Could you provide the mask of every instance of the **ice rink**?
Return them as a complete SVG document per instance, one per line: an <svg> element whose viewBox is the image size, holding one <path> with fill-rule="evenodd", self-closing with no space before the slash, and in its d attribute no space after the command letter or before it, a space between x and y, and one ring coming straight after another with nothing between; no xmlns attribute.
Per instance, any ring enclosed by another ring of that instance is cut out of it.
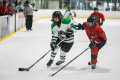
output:
<svg viewBox="0 0 120 80"><path fill-rule="evenodd" d="M99 51L98 58L98 62L95 70L93 71L91 70L91 66L88 66L88 62L91 60L90 55L90 49L88 50L78 58L53 77L49 77L49 73L53 73L55 72L84 50L88 47L89 43L90 43L86 35L85 31L79 30L75 33L75 41L73 46L69 53L67 53L66 59L65 63L59 66L56 66L55 63L59 60L60 56L60 55L59 51L58 53L53 64L52 64L51 68L47 68L46 63L49 61L51 53L50 53L46 56L40 61L32 68L31 68L29 72L24 71L19 73L18 68L22 67L23 68L27 68L30 66L41 57L50 49L51 33L51 23L52 23L50 18L44 18L46 19L41 19L33 24L33 31L26 31L26 29L24 29L14 34L10 37L0 42L0 80L120 80L120 19L106 19L105 22L102 27L106 34L107 38L107 42L105 46ZM84 18L75 18L74 20L81 23L85 22L88 19Z"/></svg>

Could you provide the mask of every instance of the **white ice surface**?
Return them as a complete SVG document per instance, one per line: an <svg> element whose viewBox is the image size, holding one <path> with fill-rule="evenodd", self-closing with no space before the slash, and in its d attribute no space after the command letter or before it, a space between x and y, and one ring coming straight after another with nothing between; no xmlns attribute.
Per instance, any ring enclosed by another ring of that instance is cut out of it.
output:
<svg viewBox="0 0 120 80"><path fill-rule="evenodd" d="M88 61L90 61L90 50L87 51L61 71L53 77L49 78L49 73L53 73L55 72L76 56L81 53L84 49L86 49L89 44L89 41L86 35L85 31L83 31L79 30L75 35L75 41L73 46L69 53L67 53L67 55L66 62L60 66L56 66L55 64L58 59L59 61L59 57L60 53L58 53L53 64L51 68L47 68L46 65L50 58L50 53L40 61L32 68L31 68L29 72L24 71L19 73L18 68L22 67L23 68L27 68L30 66L50 49L51 33L51 26L50 28L51 23L50 18L47 19L41 19L33 24L33 31L26 31L26 29L24 29L16 33L10 37L0 42L0 80L120 80L120 20L118 19L106 19L106 20L102 27L106 34L108 41L107 39L107 44L101 49L99 53L97 66L95 70L91 72L91 66L87 66ZM75 21L82 23L83 22L87 20L84 18L75 18Z"/></svg>

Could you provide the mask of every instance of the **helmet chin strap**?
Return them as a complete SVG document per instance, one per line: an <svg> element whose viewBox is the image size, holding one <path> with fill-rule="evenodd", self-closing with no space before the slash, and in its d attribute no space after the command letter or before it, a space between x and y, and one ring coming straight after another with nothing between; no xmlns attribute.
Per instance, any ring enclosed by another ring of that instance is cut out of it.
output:
<svg viewBox="0 0 120 80"><path fill-rule="evenodd" d="M98 14L98 11L97 13L95 12L93 13Z"/></svg>
<svg viewBox="0 0 120 80"><path fill-rule="evenodd" d="M61 20L57 22L54 23L58 26L62 25L61 24Z"/></svg>
<svg viewBox="0 0 120 80"><path fill-rule="evenodd" d="M90 26L88 25L89 28L92 28L94 26Z"/></svg>
<svg viewBox="0 0 120 80"><path fill-rule="evenodd" d="M95 23L93 22L92 21L92 26L90 26L88 25L89 28L92 28L93 27Z"/></svg>

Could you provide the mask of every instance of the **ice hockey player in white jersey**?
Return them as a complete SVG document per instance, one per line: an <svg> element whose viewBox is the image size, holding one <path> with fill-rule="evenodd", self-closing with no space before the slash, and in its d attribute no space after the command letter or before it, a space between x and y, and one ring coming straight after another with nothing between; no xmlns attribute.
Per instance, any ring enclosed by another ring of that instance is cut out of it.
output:
<svg viewBox="0 0 120 80"><path fill-rule="evenodd" d="M47 64L48 67L50 67L53 62L56 55L60 47L60 60L57 62L56 61L56 65L59 65L65 62L66 54L66 53L70 51L70 50L73 45L74 41L74 34L77 30L77 28L73 25L79 24L74 21L68 18L62 18L62 13L59 11L55 11L52 16L52 20L53 22L51 26L51 32L52 30L51 34L52 32L52 37L50 45L52 50L51 54L50 59ZM66 38L59 46L59 47L56 47L57 44L64 38L65 38L66 36Z"/></svg>
<svg viewBox="0 0 120 80"><path fill-rule="evenodd" d="M73 19L73 13L75 18L76 16L76 14L74 10L71 10L71 7L67 7L68 10L65 11L64 16L65 17L72 19Z"/></svg>

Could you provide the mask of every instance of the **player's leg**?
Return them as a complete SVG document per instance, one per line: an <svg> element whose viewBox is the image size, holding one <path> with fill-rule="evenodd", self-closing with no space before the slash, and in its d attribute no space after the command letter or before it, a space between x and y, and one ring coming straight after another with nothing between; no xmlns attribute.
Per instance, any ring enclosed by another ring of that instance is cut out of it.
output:
<svg viewBox="0 0 120 80"><path fill-rule="evenodd" d="M56 55L59 49L59 47L58 47L53 50L51 46L51 50L52 50L49 62L48 61L47 66L50 67L53 62ZM58 38L56 42L57 45L61 40ZM59 45L60 46L62 43Z"/></svg>
<svg viewBox="0 0 120 80"><path fill-rule="evenodd" d="M92 64L92 69L95 69L97 61L98 53L98 52L106 43L106 41L101 42L103 43L98 44L95 48L91 49L91 62L87 63L90 65Z"/></svg>
<svg viewBox="0 0 120 80"><path fill-rule="evenodd" d="M29 17L27 15L26 24L26 30L28 30L29 26Z"/></svg>
<svg viewBox="0 0 120 80"><path fill-rule="evenodd" d="M72 43L62 43L60 53L60 60L55 64L58 65L59 65L65 62L66 57L66 53L69 52L73 45L73 41Z"/></svg>
<svg viewBox="0 0 120 80"><path fill-rule="evenodd" d="M53 62L56 55L59 49L60 48L56 48L55 50L51 52L50 60L48 61L47 66L50 67Z"/></svg>
<svg viewBox="0 0 120 80"><path fill-rule="evenodd" d="M31 30L33 29L31 29L32 27L33 18L32 20L33 16L30 16L30 23L29 27L30 25L29 29Z"/></svg>
<svg viewBox="0 0 120 80"><path fill-rule="evenodd" d="M97 45L99 49L98 48L98 52L106 43L106 41L103 41L103 42Z"/></svg>
<svg viewBox="0 0 120 80"><path fill-rule="evenodd" d="M96 67L97 60L98 50L98 46L97 46L92 49L91 50L91 57L92 69L95 69Z"/></svg>

